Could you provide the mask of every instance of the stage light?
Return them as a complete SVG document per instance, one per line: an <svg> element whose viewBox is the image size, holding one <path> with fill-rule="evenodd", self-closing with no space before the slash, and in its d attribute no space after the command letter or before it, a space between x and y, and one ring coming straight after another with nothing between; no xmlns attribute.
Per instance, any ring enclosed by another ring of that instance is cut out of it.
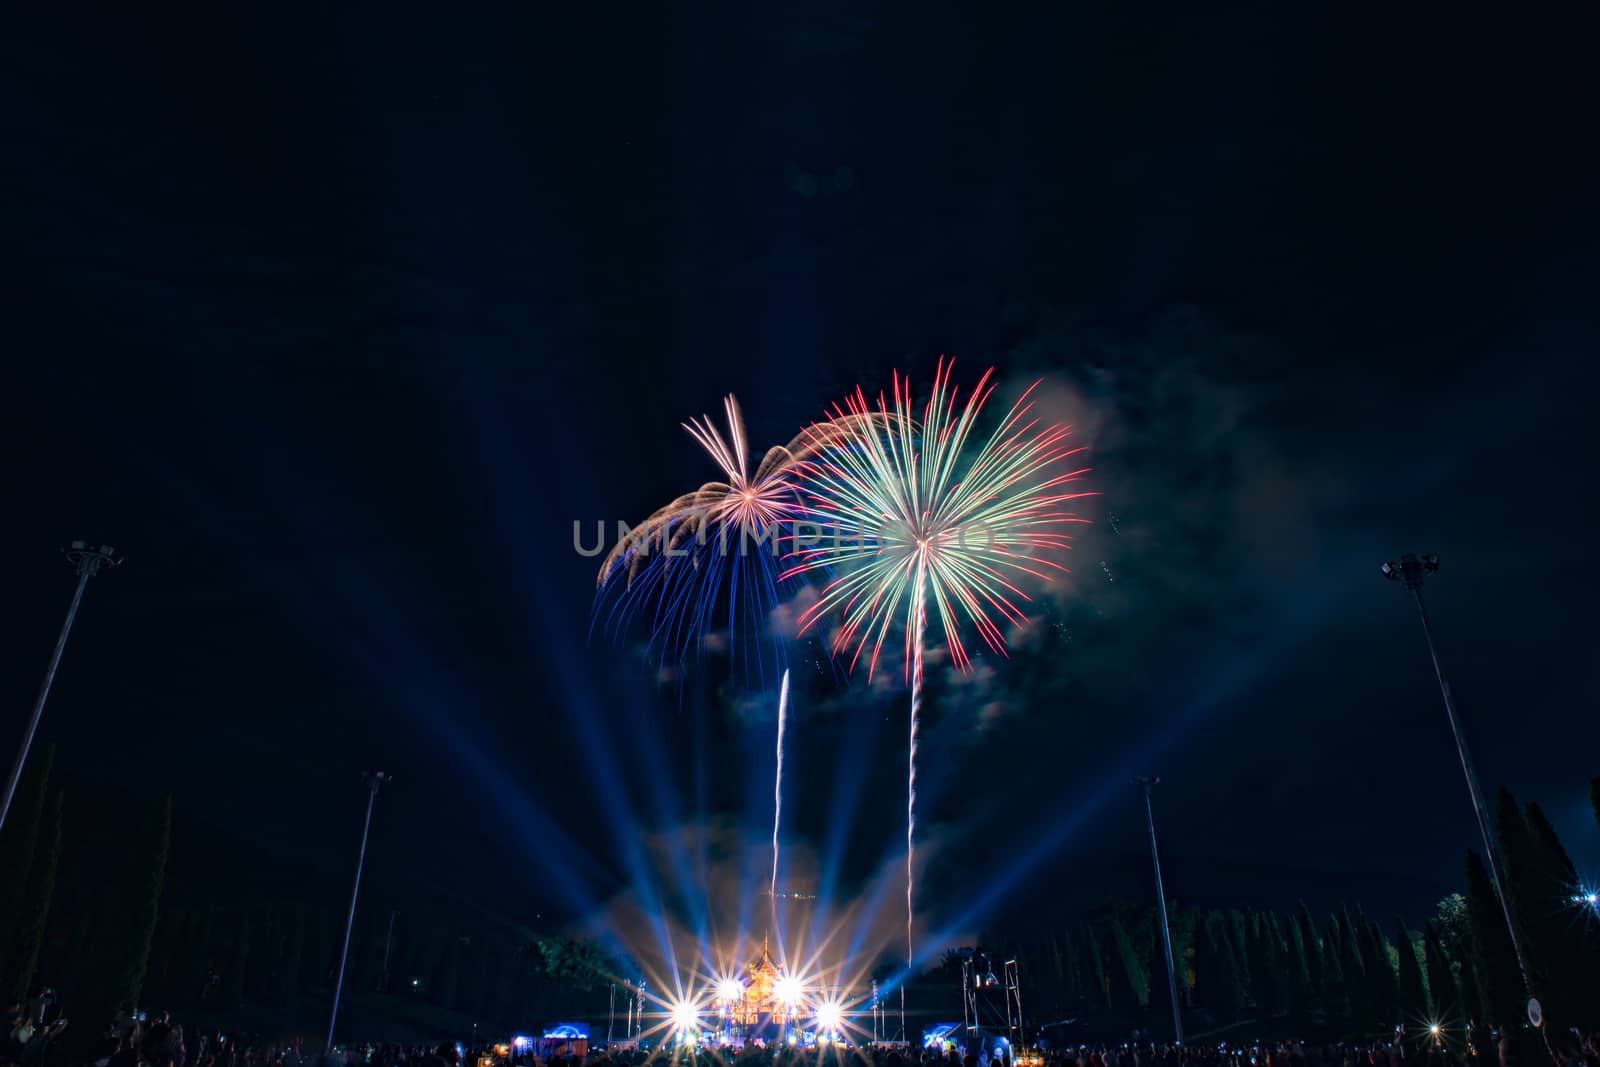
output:
<svg viewBox="0 0 1600 1067"><path fill-rule="evenodd" d="M791 1046L797 1045L797 1040L796 1035L791 1033L787 1039L787 1043Z"/></svg>
<svg viewBox="0 0 1600 1067"><path fill-rule="evenodd" d="M838 1029L842 1021L843 1012L840 1004L832 1000L824 1001L818 1005L815 1018L818 1029L826 1034Z"/></svg>
<svg viewBox="0 0 1600 1067"><path fill-rule="evenodd" d="M718 995L723 1002L732 1003L741 1000L744 994L744 988L741 982L736 979L730 978L721 981L718 986Z"/></svg>
<svg viewBox="0 0 1600 1067"><path fill-rule="evenodd" d="M1441 1032L1441 1027L1439 1023L1434 1023L1429 1027L1431 1035L1438 1036Z"/></svg>
<svg viewBox="0 0 1600 1067"><path fill-rule="evenodd" d="M786 974L779 977L774 986L774 991L780 1002L787 1006L794 1006L799 1004L803 998L803 985L800 979L794 975Z"/></svg>
<svg viewBox="0 0 1600 1067"><path fill-rule="evenodd" d="M671 1013L673 1028L680 1033L691 1033L698 1028L699 1020L699 1011L692 1002L681 1002L671 1007Z"/></svg>

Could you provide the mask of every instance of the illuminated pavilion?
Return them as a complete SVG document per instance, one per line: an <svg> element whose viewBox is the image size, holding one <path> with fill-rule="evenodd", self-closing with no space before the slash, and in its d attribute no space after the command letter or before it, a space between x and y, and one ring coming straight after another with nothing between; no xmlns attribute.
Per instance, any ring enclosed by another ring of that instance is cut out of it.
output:
<svg viewBox="0 0 1600 1067"><path fill-rule="evenodd" d="M805 1007L803 1001L786 1002L779 994L779 984L782 974L771 959L768 942L764 939L761 957L747 966L743 980L741 996L727 1005L728 1020L733 1025L749 1031L768 1023L780 1027L803 1019Z"/></svg>

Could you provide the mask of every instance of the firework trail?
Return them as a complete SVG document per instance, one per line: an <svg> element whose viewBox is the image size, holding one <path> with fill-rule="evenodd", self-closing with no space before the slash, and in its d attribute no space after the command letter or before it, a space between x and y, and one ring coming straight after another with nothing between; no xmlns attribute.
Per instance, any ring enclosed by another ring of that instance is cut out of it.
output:
<svg viewBox="0 0 1600 1067"><path fill-rule="evenodd" d="M783 757L783 752L789 685L789 672L786 668L781 681L778 708L776 754L776 769L774 795L774 817L772 841L773 856L770 891L773 912L772 924L774 935L778 934L777 923L778 900L777 885L779 866L779 828L781 816Z"/></svg>
<svg viewBox="0 0 1600 1067"><path fill-rule="evenodd" d="M923 676L923 651L926 622L926 614L923 602L923 576L919 574L915 591L913 657L911 669L911 697L908 753L906 853L906 934L908 973L914 962L913 943L913 915L916 773Z"/></svg>
<svg viewBox="0 0 1600 1067"><path fill-rule="evenodd" d="M992 368L962 403L950 384L950 364L942 359L920 420L916 419L910 381L894 375L892 403L880 394L875 410L860 388L815 429L808 454L793 467L802 484L807 516L823 533L803 543L797 536L784 577L820 570L831 576L800 620L802 633L826 616L840 616L832 651L837 655L853 647L848 665L853 669L870 644L867 674L871 677L888 634L897 622L903 623L906 667L911 694L907 797L907 955L913 963L915 783L929 596L953 662L964 671L972 661L959 633L963 622L971 623L990 650L1005 655L1005 636L994 616L1019 627L1028 620L1015 600L1030 600L1017 583L1066 572L1065 566L1033 553L1069 549L1068 525L1087 521L1065 509L1070 501L1092 494L1068 490L1088 469L1061 470L1059 464L1083 450L1066 444L1071 429L1030 418L1035 384L1025 391L989 436L978 443L973 434L981 410L994 391Z"/></svg>

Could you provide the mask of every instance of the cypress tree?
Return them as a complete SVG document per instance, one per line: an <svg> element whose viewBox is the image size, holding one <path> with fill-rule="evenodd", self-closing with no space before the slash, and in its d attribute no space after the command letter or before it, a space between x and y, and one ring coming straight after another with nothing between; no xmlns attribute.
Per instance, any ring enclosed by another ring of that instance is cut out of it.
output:
<svg viewBox="0 0 1600 1067"><path fill-rule="evenodd" d="M0 829L0 856L5 862L4 876L0 876L0 976L16 973L13 951L21 926L26 920L28 887L46 804L48 779L53 763L54 747L47 744L40 747L20 778L5 824Z"/></svg>
<svg viewBox="0 0 1600 1067"><path fill-rule="evenodd" d="M1469 934L1469 942L1466 955L1459 960L1459 974L1456 986L1456 991L1462 1005L1465 1018L1471 1022L1480 1025L1486 1025L1491 1014L1483 997L1483 982L1477 971Z"/></svg>
<svg viewBox="0 0 1600 1067"><path fill-rule="evenodd" d="M1287 971L1287 987L1289 1011L1296 1029L1302 1032L1310 1025L1313 1003L1313 995L1304 938L1299 921L1292 916L1288 922Z"/></svg>
<svg viewBox="0 0 1600 1067"><path fill-rule="evenodd" d="M1455 988L1455 978L1436 926L1430 920L1424 926L1424 955L1425 973L1429 989L1430 1019L1437 1020L1460 1018L1467 1014Z"/></svg>
<svg viewBox="0 0 1600 1067"><path fill-rule="evenodd" d="M16 1001L28 996L36 969L52 902L61 841L64 794L57 789L50 803L36 837L33 859L28 868L27 883L22 898L22 907L11 949L7 957L10 984Z"/></svg>
<svg viewBox="0 0 1600 1067"><path fill-rule="evenodd" d="M1521 946L1531 995L1545 997L1545 961L1531 932L1536 926L1543 903L1537 899L1537 852L1533 837L1512 793L1502 786L1497 793L1496 808L1497 833L1504 862L1502 891L1508 895L1511 914Z"/></svg>
<svg viewBox="0 0 1600 1067"><path fill-rule="evenodd" d="M1513 1026L1522 1016L1525 991L1518 969L1513 946L1484 864L1476 852L1468 850L1466 863L1467 901L1472 944L1473 968L1478 984L1478 997L1487 1017L1479 1020L1486 1025Z"/></svg>
<svg viewBox="0 0 1600 1067"><path fill-rule="evenodd" d="M1398 952L1398 970L1399 1016L1401 1021L1411 1023L1436 1017L1428 1000L1423 968L1418 956L1414 939L1402 920L1397 919L1395 946Z"/></svg>
<svg viewBox="0 0 1600 1067"><path fill-rule="evenodd" d="M1536 802L1526 808L1526 822L1532 842L1532 869L1523 879L1523 891L1530 900L1525 922L1539 959L1543 960L1547 1016L1557 1023L1588 1023L1590 997L1586 993L1600 967L1600 957L1592 924L1576 921L1573 899L1579 885L1576 870L1553 827Z"/></svg>
<svg viewBox="0 0 1600 1067"><path fill-rule="evenodd" d="M1103 1003L1108 1010L1112 1005L1110 983L1100 945L1091 927L1085 924L1083 928L1084 939L1087 951L1087 957L1090 981L1093 987L1091 995L1096 1003Z"/></svg>
<svg viewBox="0 0 1600 1067"><path fill-rule="evenodd" d="M1266 936L1262 916L1257 912L1251 912L1247 918L1245 945L1250 977L1250 995L1259 1014L1270 1014L1269 1002L1271 998L1270 989L1274 977L1268 964Z"/></svg>
<svg viewBox="0 0 1600 1067"><path fill-rule="evenodd" d="M1247 952L1248 928L1244 913L1237 909L1231 909L1224 914L1228 925L1227 940L1234 956L1235 965L1247 999L1251 986L1251 975L1250 962Z"/></svg>
<svg viewBox="0 0 1600 1067"><path fill-rule="evenodd" d="M1304 901L1299 901L1298 914L1310 980L1314 992L1322 993L1325 987L1325 967L1322 946L1318 931L1310 912Z"/></svg>
<svg viewBox="0 0 1600 1067"><path fill-rule="evenodd" d="M1084 997L1079 956L1075 943L1069 930L1062 930L1061 948L1063 971L1063 991L1067 1003L1074 1003Z"/></svg>
<svg viewBox="0 0 1600 1067"><path fill-rule="evenodd" d="M123 889L112 898L112 913L117 918L104 940L101 990L105 1003L112 1008L135 1007L139 1004L149 963L151 948L158 917L170 839L171 800L165 796L156 803L141 833L136 837Z"/></svg>
<svg viewBox="0 0 1600 1067"><path fill-rule="evenodd" d="M1121 972L1140 1011L1148 1009L1150 994L1150 972L1119 917L1113 914L1110 925L1113 945L1121 967Z"/></svg>
<svg viewBox="0 0 1600 1067"><path fill-rule="evenodd" d="M1361 919L1366 931L1363 955L1367 963L1367 978L1369 990L1369 1017L1374 1028L1386 1028L1403 1023L1404 1019L1399 1013L1398 964L1398 953L1394 952L1376 923L1362 915Z"/></svg>
<svg viewBox="0 0 1600 1067"><path fill-rule="evenodd" d="M1269 973L1268 994L1265 1010L1274 1015L1281 1015L1289 1010L1290 977L1287 972L1287 948L1283 941L1276 913L1267 912L1263 919L1263 932L1266 945L1263 955Z"/></svg>
<svg viewBox="0 0 1600 1067"><path fill-rule="evenodd" d="M1243 1018L1245 1014L1248 988L1248 975L1244 963L1244 947L1234 938L1242 932L1242 917L1238 911L1230 911L1218 923L1218 945L1223 966L1224 988L1224 1010L1229 1019Z"/></svg>
<svg viewBox="0 0 1600 1067"><path fill-rule="evenodd" d="M1247 985L1238 964L1238 952L1229 940L1233 924L1227 913L1212 912L1196 930L1197 956L1196 961L1197 989L1201 1002L1211 1010L1219 1023L1230 1023L1239 1019L1244 1013Z"/></svg>
<svg viewBox="0 0 1600 1067"><path fill-rule="evenodd" d="M1325 976L1324 1003L1329 1016L1348 1021L1351 1011L1351 1002L1343 970L1343 936L1337 915L1331 915L1322 941Z"/></svg>
<svg viewBox="0 0 1600 1067"><path fill-rule="evenodd" d="M1341 904L1339 931L1339 950L1340 968L1349 1005L1348 1013L1352 1026L1362 1029L1371 1023L1371 1005L1370 990L1367 980L1367 969L1361 953L1362 930L1350 915L1347 907Z"/></svg>
<svg viewBox="0 0 1600 1067"><path fill-rule="evenodd" d="M140 848L136 856L129 900L128 951L118 981L118 989L122 1000L131 1005L139 1003L149 963L151 946L158 920L170 845L171 825L171 797L163 796L157 802L147 821Z"/></svg>

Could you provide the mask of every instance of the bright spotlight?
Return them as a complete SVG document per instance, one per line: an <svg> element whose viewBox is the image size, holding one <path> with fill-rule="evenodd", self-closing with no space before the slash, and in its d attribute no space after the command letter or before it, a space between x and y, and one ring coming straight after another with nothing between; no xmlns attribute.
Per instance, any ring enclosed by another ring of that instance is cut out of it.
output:
<svg viewBox="0 0 1600 1067"><path fill-rule="evenodd" d="M699 1011L693 1003L683 1002L673 1006L671 1012L673 1029L681 1033L691 1033L697 1029L699 1024Z"/></svg>
<svg viewBox="0 0 1600 1067"><path fill-rule="evenodd" d="M799 1004L803 998L803 984L799 978L791 974L786 974L779 977L774 986L774 991L780 1002L787 1006L794 1006Z"/></svg>
<svg viewBox="0 0 1600 1067"><path fill-rule="evenodd" d="M1433 1023L1430 1027L1430 1033L1436 1036L1440 1034L1441 1030L1441 1026L1437 1023Z"/></svg>
<svg viewBox="0 0 1600 1067"><path fill-rule="evenodd" d="M742 999L744 994L744 988L741 982L736 979L729 978L721 981L718 986L718 995L723 1002L730 1003L736 1002Z"/></svg>
<svg viewBox="0 0 1600 1067"><path fill-rule="evenodd" d="M833 1001L824 1001L818 1005L815 1018L818 1030L825 1035L839 1029L843 1014L841 1005Z"/></svg>

